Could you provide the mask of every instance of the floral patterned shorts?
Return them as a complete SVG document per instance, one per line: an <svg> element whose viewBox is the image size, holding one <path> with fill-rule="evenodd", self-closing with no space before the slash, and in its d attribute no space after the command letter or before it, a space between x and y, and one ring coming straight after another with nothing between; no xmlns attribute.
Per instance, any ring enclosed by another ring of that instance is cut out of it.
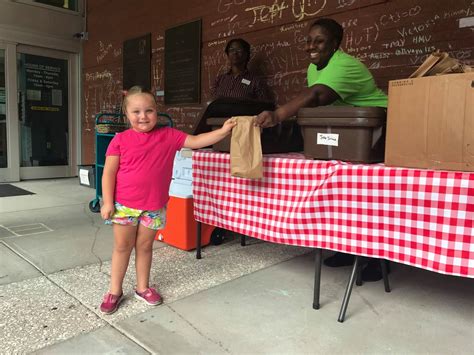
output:
<svg viewBox="0 0 474 355"><path fill-rule="evenodd" d="M139 223L144 226L150 229L155 230L163 229L165 225L166 221L166 206L158 210L152 211L142 210L130 208L123 205L115 201L115 211L111 218L105 221L105 224L111 225L115 223L116 224L131 226L137 226Z"/></svg>

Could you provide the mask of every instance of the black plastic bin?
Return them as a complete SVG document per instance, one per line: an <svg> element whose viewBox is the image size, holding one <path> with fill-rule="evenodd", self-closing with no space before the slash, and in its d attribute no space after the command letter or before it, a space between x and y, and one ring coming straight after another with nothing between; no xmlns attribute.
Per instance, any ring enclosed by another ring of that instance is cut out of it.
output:
<svg viewBox="0 0 474 355"><path fill-rule="evenodd" d="M308 158L319 159L329 159L367 163L382 162L384 158L386 122L386 109L378 107L328 106L313 108L303 108L298 111L297 120L302 130L304 141L304 153Z"/></svg>

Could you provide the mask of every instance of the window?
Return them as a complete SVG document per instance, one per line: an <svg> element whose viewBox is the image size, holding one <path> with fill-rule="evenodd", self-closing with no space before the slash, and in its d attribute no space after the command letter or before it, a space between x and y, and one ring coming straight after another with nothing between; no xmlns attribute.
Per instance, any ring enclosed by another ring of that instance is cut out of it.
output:
<svg viewBox="0 0 474 355"><path fill-rule="evenodd" d="M77 4L77 0L34 0L34 2L35 2L52 6L66 9L74 11L78 11Z"/></svg>

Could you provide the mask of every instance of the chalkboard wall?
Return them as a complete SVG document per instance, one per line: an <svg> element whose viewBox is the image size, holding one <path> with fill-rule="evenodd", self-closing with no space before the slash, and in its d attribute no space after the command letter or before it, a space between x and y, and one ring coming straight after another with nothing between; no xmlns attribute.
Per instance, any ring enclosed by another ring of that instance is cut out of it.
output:
<svg viewBox="0 0 474 355"><path fill-rule="evenodd" d="M459 19L474 16L474 6L471 0L436 1L432 0L255 0L189 0L185 2L155 1L145 1L143 6L137 6L124 0L118 0L116 6L112 7L106 2L88 2L88 22L89 40L84 42L84 84L83 147L93 146L93 115L99 111L113 109L117 104L122 86L122 43L125 39L137 37L151 31L151 72L152 88L157 91L161 110L171 114L178 128L189 131L200 115L201 104L166 105L160 92L165 89L164 53L166 29L201 18L202 23L201 76L200 87L202 103L209 99L209 88L216 75L228 69L224 50L226 42L231 38L241 37L252 43L252 56L250 68L262 76L274 92L278 103L283 103L296 95L306 83L305 74L308 63L307 54L303 51L308 25L319 17L332 17L344 25L345 33L341 47L348 53L357 57L369 67L380 87L386 90L389 80L407 77L436 48L450 52L451 56L473 65L474 32L472 27L460 27ZM85 160L93 161L93 150L86 148L83 155Z"/></svg>

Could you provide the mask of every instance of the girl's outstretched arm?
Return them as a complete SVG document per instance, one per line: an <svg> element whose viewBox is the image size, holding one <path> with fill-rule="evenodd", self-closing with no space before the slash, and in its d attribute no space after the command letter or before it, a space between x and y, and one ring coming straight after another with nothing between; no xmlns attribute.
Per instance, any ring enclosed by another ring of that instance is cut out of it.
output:
<svg viewBox="0 0 474 355"><path fill-rule="evenodd" d="M104 219L109 219L114 212L114 199L116 176L119 167L120 157L118 156L107 156L106 159L102 177L102 190L103 204L101 208L101 217Z"/></svg>
<svg viewBox="0 0 474 355"><path fill-rule="evenodd" d="M236 124L235 120L231 118L231 119L226 120L221 128L213 131L197 135L188 135L184 143L184 148L197 149L202 148L216 143L226 137L231 131Z"/></svg>

